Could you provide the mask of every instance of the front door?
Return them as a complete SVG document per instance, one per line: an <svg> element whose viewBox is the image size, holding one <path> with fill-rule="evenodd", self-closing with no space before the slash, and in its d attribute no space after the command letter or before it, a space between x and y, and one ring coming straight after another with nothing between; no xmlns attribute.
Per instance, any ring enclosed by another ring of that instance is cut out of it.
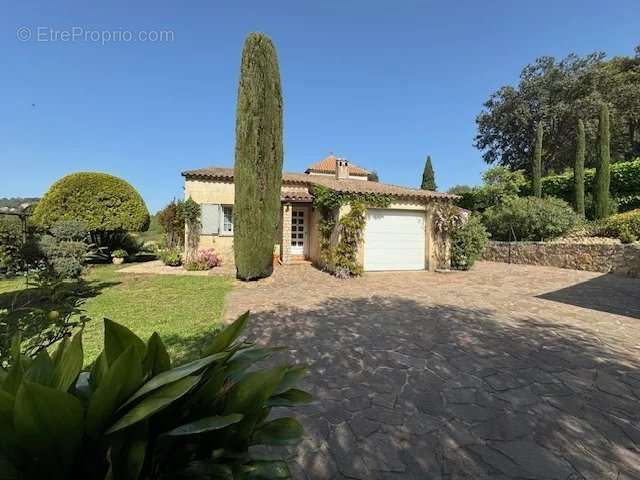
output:
<svg viewBox="0 0 640 480"><path fill-rule="evenodd" d="M306 232L306 212L304 208L295 207L292 209L291 230L291 255L304 255L304 251Z"/></svg>

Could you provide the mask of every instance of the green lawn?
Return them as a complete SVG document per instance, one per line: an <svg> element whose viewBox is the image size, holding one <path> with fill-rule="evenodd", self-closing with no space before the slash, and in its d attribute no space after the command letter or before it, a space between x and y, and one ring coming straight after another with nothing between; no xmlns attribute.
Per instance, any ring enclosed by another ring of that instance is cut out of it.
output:
<svg viewBox="0 0 640 480"><path fill-rule="evenodd" d="M86 324L84 333L85 363L93 361L102 348L103 336L103 318L107 317L125 325L145 340L156 330L165 342L173 359L179 362L191 359L198 355L202 346L219 324L226 295L232 286L231 279L214 276L141 275L118 273L114 265L100 265L91 268L84 277L97 294L85 300L83 307L91 320ZM0 280L0 294L22 290L25 284L24 279Z"/></svg>

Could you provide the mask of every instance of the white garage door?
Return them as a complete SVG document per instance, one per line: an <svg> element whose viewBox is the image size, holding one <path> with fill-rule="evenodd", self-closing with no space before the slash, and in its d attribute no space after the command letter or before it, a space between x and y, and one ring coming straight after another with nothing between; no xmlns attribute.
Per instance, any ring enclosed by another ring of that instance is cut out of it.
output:
<svg viewBox="0 0 640 480"><path fill-rule="evenodd" d="M367 221L364 238L364 270L369 271L394 270L423 270L425 266L425 217L424 212L414 211L375 209L369 209L367 215Z"/></svg>

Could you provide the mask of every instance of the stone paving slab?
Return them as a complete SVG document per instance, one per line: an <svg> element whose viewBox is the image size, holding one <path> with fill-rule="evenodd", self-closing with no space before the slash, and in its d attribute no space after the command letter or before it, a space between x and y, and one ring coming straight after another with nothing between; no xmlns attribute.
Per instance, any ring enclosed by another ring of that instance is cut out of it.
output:
<svg viewBox="0 0 640 480"><path fill-rule="evenodd" d="M640 310L640 280L570 270L480 262L473 271L444 274L419 272L365 274L361 279L341 281L307 266L280 267L268 281L237 285L228 299L225 316L228 321L249 308L254 314L249 336L259 342L289 346L288 360L309 364L311 372L305 386L318 401L298 411L307 431L305 441L289 450L288 459L296 479L640 479L640 319L615 313ZM597 309L583 308L578 305L597 305Z"/></svg>

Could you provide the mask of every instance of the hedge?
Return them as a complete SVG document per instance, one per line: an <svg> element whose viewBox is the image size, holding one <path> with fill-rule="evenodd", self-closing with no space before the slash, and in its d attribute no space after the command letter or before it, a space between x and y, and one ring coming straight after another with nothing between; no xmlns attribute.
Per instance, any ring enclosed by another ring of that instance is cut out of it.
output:
<svg viewBox="0 0 640 480"><path fill-rule="evenodd" d="M611 177L610 190L610 195L618 201L620 211L625 211L640 207L640 157L632 161L615 163L611 164L610 173ZM567 171L566 173L544 177L542 181L542 190L544 196L555 196L573 204L574 194L573 172ZM585 194L593 194L593 185L595 174L595 168L585 169ZM522 194L527 195L531 194L530 187L524 187Z"/></svg>
<svg viewBox="0 0 640 480"><path fill-rule="evenodd" d="M64 177L54 183L34 209L33 221L48 228L60 220L75 220L83 222L89 231L144 231L148 228L150 219L148 210L140 194L126 181L117 177L103 173L91 172L78 172Z"/></svg>

